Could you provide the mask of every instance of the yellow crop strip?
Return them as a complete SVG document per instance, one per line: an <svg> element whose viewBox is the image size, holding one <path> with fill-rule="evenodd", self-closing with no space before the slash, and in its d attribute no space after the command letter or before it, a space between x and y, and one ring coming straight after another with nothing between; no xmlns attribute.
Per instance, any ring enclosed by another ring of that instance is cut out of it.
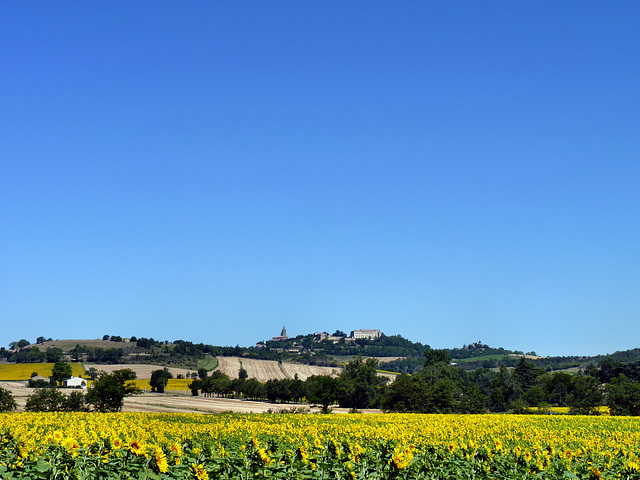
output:
<svg viewBox="0 0 640 480"><path fill-rule="evenodd" d="M255 415L226 414L216 415L125 413L109 414L81 413L13 413L0 416L0 473L49 467L38 461L45 459L48 465L61 461L60 450L66 451L74 460L75 469L89 465L102 475L124 469L137 478L142 467L177 478L194 478L195 472L206 472L213 478L234 478L230 472L241 470L254 478L294 468L284 478L315 478L320 470L342 471L349 478L369 478L376 475L394 479L401 471L406 478L429 478L434 469L441 469L438 478L525 478L529 475L545 478L640 479L640 417L602 417L517 415L429 415L407 414L370 415Z"/></svg>
<svg viewBox="0 0 640 480"><path fill-rule="evenodd" d="M189 384L194 380L190 379L168 379L168 383L165 387L165 392L177 392L186 393L190 394ZM150 380L148 379L137 379L129 382L137 387L143 391L151 391Z"/></svg>
<svg viewBox="0 0 640 480"><path fill-rule="evenodd" d="M21 363L17 364L13 363L0 363L0 381L20 381L29 380L34 372L35 373L40 376L49 377L52 375L52 370L55 364L53 363ZM72 370L72 375L78 377L85 375L85 371L82 365L78 363L70 363Z"/></svg>

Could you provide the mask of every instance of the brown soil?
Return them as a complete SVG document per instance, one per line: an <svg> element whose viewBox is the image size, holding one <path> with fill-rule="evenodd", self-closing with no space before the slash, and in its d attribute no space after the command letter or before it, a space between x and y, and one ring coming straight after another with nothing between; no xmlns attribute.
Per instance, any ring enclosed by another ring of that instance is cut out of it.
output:
<svg viewBox="0 0 640 480"><path fill-rule="evenodd" d="M297 373L297 378L304 381L309 377L315 375L337 375L341 369L337 368L314 366L302 364L284 363L280 364L276 361L250 359L234 357L217 357L218 361L218 370L226 374L231 378L238 378L239 369L242 367L247 371L249 378L255 378L261 382L265 382L271 379L294 379Z"/></svg>

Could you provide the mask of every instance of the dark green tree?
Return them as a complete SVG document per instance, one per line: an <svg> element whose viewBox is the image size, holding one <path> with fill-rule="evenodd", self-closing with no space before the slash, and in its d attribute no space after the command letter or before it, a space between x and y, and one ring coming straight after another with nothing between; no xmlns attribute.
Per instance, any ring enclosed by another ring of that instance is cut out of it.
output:
<svg viewBox="0 0 640 480"><path fill-rule="evenodd" d="M307 398L309 402L321 404L323 413L329 413L329 406L337 400L339 392L338 381L336 378L323 375L310 376L306 381Z"/></svg>
<svg viewBox="0 0 640 480"><path fill-rule="evenodd" d="M640 415L640 382L630 380L624 375L620 375L618 378L613 378L606 388L606 402L610 409L611 415L629 415L636 416Z"/></svg>
<svg viewBox="0 0 640 480"><path fill-rule="evenodd" d="M0 386L0 412L7 412L15 410L17 408L17 404L10 391Z"/></svg>
<svg viewBox="0 0 640 480"><path fill-rule="evenodd" d="M347 364L339 376L339 387L341 391L339 402L341 407L361 409L374 406L376 398L387 382L387 378L378 376L376 370L378 362L376 358L369 358L363 362L362 356L358 356Z"/></svg>
<svg viewBox="0 0 640 480"><path fill-rule="evenodd" d="M242 367L239 370L239 379L244 380L245 380L248 378L248 374L247 370Z"/></svg>
<svg viewBox="0 0 640 480"><path fill-rule="evenodd" d="M571 385L571 391L567 397L567 402L570 407L570 413L574 414L589 415L598 414L598 407L602 404L603 398L602 392L599 388L599 381L595 378L591 376L581 375L573 375Z"/></svg>
<svg viewBox="0 0 640 480"><path fill-rule="evenodd" d="M49 347L46 351L46 361L49 363L55 363L59 362L62 357L63 353L62 349L61 349L57 347Z"/></svg>
<svg viewBox="0 0 640 480"><path fill-rule="evenodd" d="M439 364L441 363L450 364L451 360L446 350L432 349L427 349L424 353L424 365L427 366Z"/></svg>
<svg viewBox="0 0 640 480"><path fill-rule="evenodd" d="M54 386L60 383L72 376L72 368L70 364L65 362L58 362L54 364L50 378Z"/></svg>
<svg viewBox="0 0 640 480"><path fill-rule="evenodd" d="M555 372L551 374L546 374L540 377L540 383L545 392L546 401L550 404L561 406L567 406L567 397L571 389L572 375L565 372Z"/></svg>
<svg viewBox="0 0 640 480"><path fill-rule="evenodd" d="M121 369L109 374L105 372L101 372L98 380L94 382L91 388L87 394L87 403L93 406L94 410L102 412L110 412L121 411L125 397L139 392L138 388L129 381L136 379L136 374L130 369Z"/></svg>
<svg viewBox="0 0 640 480"><path fill-rule="evenodd" d="M257 400L265 398L265 386L256 379L254 378L250 378L245 381L243 387L243 394L248 398Z"/></svg>
<svg viewBox="0 0 640 480"><path fill-rule="evenodd" d="M511 403L522 395L522 389L520 385L506 366L502 365L501 364L499 373L494 378L491 384L491 392L489 398L489 407L491 411L498 412L507 411L510 407Z"/></svg>
<svg viewBox="0 0 640 480"><path fill-rule="evenodd" d="M157 370L152 371L150 381L150 385L153 392L164 393L167 384L169 379L174 377L173 376L166 366L165 368Z"/></svg>
<svg viewBox="0 0 640 480"><path fill-rule="evenodd" d="M244 389L244 384L246 380L241 378L236 378L238 379L233 379L231 382L231 390L232 390L235 397L239 398L241 395Z"/></svg>
<svg viewBox="0 0 640 480"><path fill-rule="evenodd" d="M525 391L536 384L536 379L539 373L533 363L526 361L525 357L521 357L517 364L513 370L513 377L519 386L521 391Z"/></svg>
<svg viewBox="0 0 640 480"><path fill-rule="evenodd" d="M67 397L57 389L53 388L44 388L42 389L38 389L31 395L27 399L25 410L33 412L64 411L66 408Z"/></svg>
<svg viewBox="0 0 640 480"><path fill-rule="evenodd" d="M428 410L426 405L427 393L427 385L425 381L418 376L410 376L406 374L400 374L395 380L387 389L382 404L382 408L387 411L404 413L409 412L425 412Z"/></svg>
<svg viewBox="0 0 640 480"><path fill-rule="evenodd" d="M203 381L199 379L194 379L188 385L191 392L193 396L197 396L199 395L198 391L202 388L203 382Z"/></svg>
<svg viewBox="0 0 640 480"><path fill-rule="evenodd" d="M10 348L18 350L30 345L29 341L25 339L21 339L18 341L14 341L9 344Z"/></svg>
<svg viewBox="0 0 640 480"><path fill-rule="evenodd" d="M76 390L73 391L67 396L65 404L65 411L74 412L81 412L88 411L88 407L86 401L86 396L81 392Z"/></svg>

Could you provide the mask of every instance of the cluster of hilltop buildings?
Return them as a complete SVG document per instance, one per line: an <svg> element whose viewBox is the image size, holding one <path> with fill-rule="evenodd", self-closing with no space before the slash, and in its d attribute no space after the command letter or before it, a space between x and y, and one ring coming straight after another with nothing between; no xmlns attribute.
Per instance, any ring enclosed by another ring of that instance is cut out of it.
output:
<svg viewBox="0 0 640 480"><path fill-rule="evenodd" d="M318 342L326 340L336 343L343 339L346 342L353 342L360 339L376 339L382 337L382 332L377 329L360 329L351 331L349 336L334 336L330 335L326 332L318 332L314 333L314 341ZM286 331L286 327L284 325L280 335L272 338L271 341L281 341L288 340L289 338Z"/></svg>

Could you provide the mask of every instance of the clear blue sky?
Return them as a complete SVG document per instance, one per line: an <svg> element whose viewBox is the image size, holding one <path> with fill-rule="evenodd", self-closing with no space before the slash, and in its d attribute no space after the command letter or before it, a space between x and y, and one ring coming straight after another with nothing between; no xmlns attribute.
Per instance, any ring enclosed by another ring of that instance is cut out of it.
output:
<svg viewBox="0 0 640 480"><path fill-rule="evenodd" d="M373 327L442 349L476 341L548 355L600 354L640 346L640 2L158 2L103 3L1 2L0 20L0 347L20 338L101 338L104 334L246 346L278 334L284 323L290 335Z"/></svg>

